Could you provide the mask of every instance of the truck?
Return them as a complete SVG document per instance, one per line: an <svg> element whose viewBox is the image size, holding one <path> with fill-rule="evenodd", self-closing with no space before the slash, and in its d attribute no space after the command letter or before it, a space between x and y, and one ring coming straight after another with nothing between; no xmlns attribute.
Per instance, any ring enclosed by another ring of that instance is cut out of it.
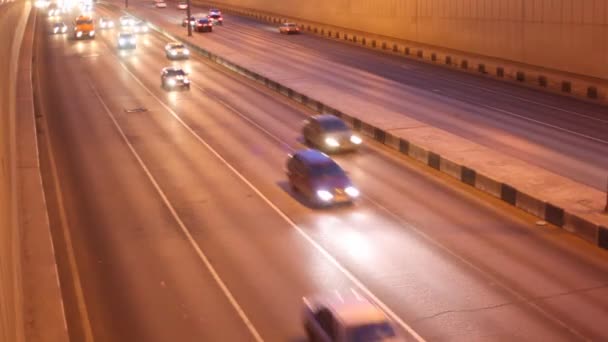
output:
<svg viewBox="0 0 608 342"><path fill-rule="evenodd" d="M95 25L92 17L83 15L77 17L74 21L74 39L94 39L95 35Z"/></svg>

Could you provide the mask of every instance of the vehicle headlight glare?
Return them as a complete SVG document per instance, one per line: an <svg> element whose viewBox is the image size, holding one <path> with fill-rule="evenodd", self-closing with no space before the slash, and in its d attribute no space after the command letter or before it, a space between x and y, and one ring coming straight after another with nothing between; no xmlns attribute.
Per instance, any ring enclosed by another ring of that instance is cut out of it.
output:
<svg viewBox="0 0 608 342"><path fill-rule="evenodd" d="M80 31L79 30L76 34L77 37L81 37L82 36L82 32Z"/></svg>
<svg viewBox="0 0 608 342"><path fill-rule="evenodd" d="M358 197L360 193L358 189L352 186L349 186L345 188L345 192L348 196L353 197Z"/></svg>
<svg viewBox="0 0 608 342"><path fill-rule="evenodd" d="M130 41L131 44L135 45L136 43L136 39L135 38L131 38Z"/></svg>
<svg viewBox="0 0 608 342"><path fill-rule="evenodd" d="M325 202L326 202L330 201L333 197L333 196L329 191L325 190L317 190L316 194L318 198Z"/></svg>
<svg viewBox="0 0 608 342"><path fill-rule="evenodd" d="M169 86L174 86L176 85L176 81L173 79L169 79L168 82Z"/></svg>
<svg viewBox="0 0 608 342"><path fill-rule="evenodd" d="M359 137L355 135L353 135L350 137L350 141L354 144L358 145L362 143L362 139Z"/></svg>
<svg viewBox="0 0 608 342"><path fill-rule="evenodd" d="M63 33L67 32L67 27L63 27L62 30Z"/></svg>
<svg viewBox="0 0 608 342"><path fill-rule="evenodd" d="M177 54L177 51L173 50L169 52L171 53L170 54L174 56L178 55Z"/></svg>
<svg viewBox="0 0 608 342"><path fill-rule="evenodd" d="M90 35L91 37L95 35L95 31L90 31L89 33L89 37Z"/></svg>
<svg viewBox="0 0 608 342"><path fill-rule="evenodd" d="M340 145L338 141L334 138L328 137L330 138L326 138L325 141L326 144L331 147L338 147Z"/></svg>
<svg viewBox="0 0 608 342"><path fill-rule="evenodd" d="M185 49L184 51L183 49L183 54L188 55L189 55L190 51L189 53L189 50Z"/></svg>
<svg viewBox="0 0 608 342"><path fill-rule="evenodd" d="M119 39L119 45L124 45L125 44L125 40L123 39Z"/></svg>
<svg viewBox="0 0 608 342"><path fill-rule="evenodd" d="M58 32L58 28L56 26L53 31L55 32L53 33L57 33Z"/></svg>

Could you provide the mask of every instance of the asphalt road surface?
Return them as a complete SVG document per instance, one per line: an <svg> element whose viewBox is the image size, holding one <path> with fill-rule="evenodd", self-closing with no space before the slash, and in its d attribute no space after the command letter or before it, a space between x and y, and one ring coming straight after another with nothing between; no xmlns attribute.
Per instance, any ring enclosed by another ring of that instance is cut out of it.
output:
<svg viewBox="0 0 608 342"><path fill-rule="evenodd" d="M167 38L152 33L139 36L136 51L117 51L117 30L99 31L95 40L77 41L39 31L37 77L43 133L41 150L46 171L44 176L66 302L70 332L74 341L302 341L301 296L354 289L381 304L404 331L410 328L426 340L542 340L559 341L608 339L605 323L608 312L608 254L552 226L536 226L535 219L398 155L370 140L358 153L335 156L364 194L354 205L321 210L311 208L288 188L283 170L287 154L303 146L300 135L301 122L312 112L196 57L187 61L169 62L162 51ZM160 88L160 68L174 64L191 69L192 90L167 92ZM98 8L99 12L118 18L118 13Z"/></svg>
<svg viewBox="0 0 608 342"><path fill-rule="evenodd" d="M378 109L391 115L404 115L531 163L601 190L605 190L608 164L608 108L538 91L499 81L480 77L366 49L318 37L311 34L291 35L279 35L277 27L244 17L225 14L224 26L216 26L213 34L195 35L195 40L206 46L209 42L218 43L236 53L245 55L260 65L269 65L273 68L272 75L292 73L295 79L303 78L303 87L306 87L305 78L314 77L336 98L358 98ZM185 11L177 9L174 1L165 9L155 9L150 1L130 1L130 8L146 8L145 16L155 20L161 20L170 25L178 25L185 16ZM345 103L328 103L348 113L349 107ZM209 9L193 7L192 13L204 13Z"/></svg>

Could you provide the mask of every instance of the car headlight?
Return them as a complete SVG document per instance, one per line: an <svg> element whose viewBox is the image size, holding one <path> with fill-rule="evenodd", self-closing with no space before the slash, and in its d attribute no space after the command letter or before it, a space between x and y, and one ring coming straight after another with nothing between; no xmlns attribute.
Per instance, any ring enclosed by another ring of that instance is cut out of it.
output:
<svg viewBox="0 0 608 342"><path fill-rule="evenodd" d="M53 30L54 33L57 33L58 32L58 28L56 26Z"/></svg>
<svg viewBox="0 0 608 342"><path fill-rule="evenodd" d="M184 84L189 84L190 83L189 79L185 78L183 81Z"/></svg>
<svg viewBox="0 0 608 342"><path fill-rule="evenodd" d="M170 50L170 54L173 56L176 56L177 55L177 51L173 50L171 52Z"/></svg>
<svg viewBox="0 0 608 342"><path fill-rule="evenodd" d="M95 31L94 30L89 32L89 36L91 37L95 35Z"/></svg>
<svg viewBox="0 0 608 342"><path fill-rule="evenodd" d="M169 79L168 82L169 86L175 86L176 84L176 80L174 79Z"/></svg>
<svg viewBox="0 0 608 342"><path fill-rule="evenodd" d="M143 32L148 32L148 27L147 26L143 26L142 29Z"/></svg>
<svg viewBox="0 0 608 342"><path fill-rule="evenodd" d="M326 146L327 145L331 147L336 147L340 146L339 142L334 138L329 137L325 139Z"/></svg>
<svg viewBox="0 0 608 342"><path fill-rule="evenodd" d="M189 55L190 52L188 51L190 50L184 49L183 52L184 55Z"/></svg>
<svg viewBox="0 0 608 342"><path fill-rule="evenodd" d="M354 198L354 197L358 197L360 193L359 190L352 186L349 186L344 189L346 190L344 190L347 195Z"/></svg>
<svg viewBox="0 0 608 342"><path fill-rule="evenodd" d="M106 23L104 22L103 23L102 22L100 26L102 27L100 28L105 28L106 27Z"/></svg>
<svg viewBox="0 0 608 342"><path fill-rule="evenodd" d="M125 39L119 39L119 45L124 45L126 43Z"/></svg>
<svg viewBox="0 0 608 342"><path fill-rule="evenodd" d="M67 31L67 27L64 26L62 29L62 33L68 32Z"/></svg>
<svg viewBox="0 0 608 342"><path fill-rule="evenodd" d="M323 201L326 202L331 201L329 200L333 199L333 196L329 191L325 190L317 190L316 193L317 197Z"/></svg>
<svg viewBox="0 0 608 342"><path fill-rule="evenodd" d="M80 31L79 30L76 34L77 37L81 37L82 36L82 32Z"/></svg>
<svg viewBox="0 0 608 342"><path fill-rule="evenodd" d="M111 27L109 28L114 27L114 23L112 22L108 22L108 27Z"/></svg>
<svg viewBox="0 0 608 342"><path fill-rule="evenodd" d="M130 41L131 44L134 45L136 44L136 39L135 38L131 38Z"/></svg>
<svg viewBox="0 0 608 342"><path fill-rule="evenodd" d="M354 144L358 145L362 143L362 139L359 137L355 135L353 135L350 137L350 141Z"/></svg>

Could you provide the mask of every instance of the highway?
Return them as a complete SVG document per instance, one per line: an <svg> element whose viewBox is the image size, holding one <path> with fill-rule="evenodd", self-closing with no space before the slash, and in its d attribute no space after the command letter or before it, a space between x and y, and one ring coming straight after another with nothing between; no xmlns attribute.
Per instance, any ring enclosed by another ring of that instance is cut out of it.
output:
<svg viewBox="0 0 608 342"><path fill-rule="evenodd" d="M194 40L229 57L238 54L247 56L271 77L288 80L296 80L303 87L322 87L326 95L323 101L345 112L372 120L374 116L371 111L396 122L404 115L427 125L439 128L487 147L502 152L600 190L605 190L608 164L608 109L574 99L545 93L511 84L422 63L413 60L384 54L307 34L285 36L280 34L274 25L225 13L225 24L210 35L195 35ZM155 9L150 1L130 1L130 8L158 23L162 22L169 26L178 25L185 16L185 11L178 10L172 1L166 9ZM206 12L208 8L193 8L193 14ZM112 1L122 6L122 1Z"/></svg>
<svg viewBox="0 0 608 342"><path fill-rule="evenodd" d="M288 188L283 170L287 154L301 147L300 124L312 112L195 56L189 61L169 62L163 53L167 38L153 33L139 36L135 52L117 52L117 30L99 31L95 41L73 41L64 36L38 31L38 71L39 112L45 137L41 145L45 184L64 291L69 330L73 341L303 341L301 320L302 296L353 289L376 301L406 332L410 328L426 340L606 340L608 333L603 327L608 310L608 254L552 226L537 226L534 218L494 200L472 193L470 188L399 156L370 140L360 152L335 156L364 194L355 205L320 210L311 208ZM174 63L191 69L192 90L168 93L160 88L159 69ZM120 13L99 7L98 13L118 18ZM223 36L221 27L212 35Z"/></svg>

